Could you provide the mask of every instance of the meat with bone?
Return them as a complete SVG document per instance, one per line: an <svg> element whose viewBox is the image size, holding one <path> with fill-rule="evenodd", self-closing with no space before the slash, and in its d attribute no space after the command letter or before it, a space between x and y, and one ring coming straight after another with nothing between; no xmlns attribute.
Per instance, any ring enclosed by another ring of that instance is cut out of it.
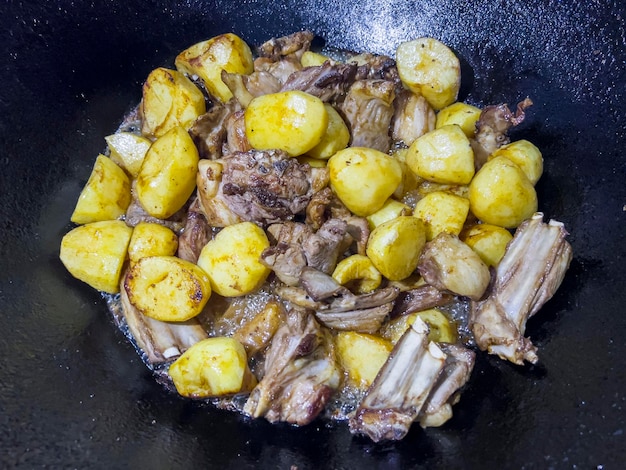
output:
<svg viewBox="0 0 626 470"><path fill-rule="evenodd" d="M198 162L198 172L196 177L197 189L197 195L200 202L200 208L202 213L206 219L208 224L214 227L223 227L244 221L230 207L224 196L223 191L222 179L224 170L222 160L210 161L212 160L203 159Z"/></svg>
<svg viewBox="0 0 626 470"><path fill-rule="evenodd" d="M229 115L225 122L226 134L226 140L223 145L222 152L222 156L228 156L237 152L246 152L252 149L252 148L248 141L245 130L245 110L239 110Z"/></svg>
<svg viewBox="0 0 626 470"><path fill-rule="evenodd" d="M199 257L201 250L212 237L211 229L201 211L199 199L197 197L192 203L187 214L187 219L183 230L178 239L178 243L177 256L182 259L196 263Z"/></svg>
<svg viewBox="0 0 626 470"><path fill-rule="evenodd" d="M356 64L332 64L327 60L325 63L319 66L313 66L304 68L291 74L282 86L281 91L300 90L320 98L323 102L341 101L349 88L354 82L357 69Z"/></svg>
<svg viewBox="0 0 626 470"><path fill-rule="evenodd" d="M286 322L276 331L266 354L265 369L263 377L250 395L244 407L244 412L253 417L263 416L270 422L282 421L293 424L302 425L310 423L323 409L340 382L340 373L336 360L332 340L328 332L323 330L312 315L301 309L295 308L288 311Z"/></svg>
<svg viewBox="0 0 626 470"><path fill-rule="evenodd" d="M312 197L306 209L306 223L316 230L320 228L324 222L330 218L338 218L345 219L351 217L351 213L332 191L329 186L315 193Z"/></svg>
<svg viewBox="0 0 626 470"><path fill-rule="evenodd" d="M415 94L408 90L404 90L397 94L394 103L394 114L392 122L391 133L394 140L400 141L409 146L418 138L435 128L436 115L434 111L423 96Z"/></svg>
<svg viewBox="0 0 626 470"><path fill-rule="evenodd" d="M551 298L561 283L572 258L572 247L565 239L567 233L562 223L551 220L547 224L543 222L543 213L536 213L517 228L513 239L508 245L504 256L498 265L487 298L478 302L471 302L470 327L479 348L520 365L526 361L536 363L538 358L536 353L537 349L528 338L524 337L527 320L539 310L543 304Z"/></svg>
<svg viewBox="0 0 626 470"><path fill-rule="evenodd" d="M358 65L356 80L375 79L381 79L391 81L396 85L397 89L401 89L402 85L399 76L395 60L389 56L366 53L351 56L346 62Z"/></svg>
<svg viewBox="0 0 626 470"><path fill-rule="evenodd" d="M351 147L369 147L387 153L390 148L389 126L394 113L393 103L395 95L393 82L385 80L359 80L352 85L341 107L351 132Z"/></svg>
<svg viewBox="0 0 626 470"><path fill-rule="evenodd" d="M448 304L452 301L454 297L430 285L425 285L406 291L400 293L395 301L391 316L396 317Z"/></svg>
<svg viewBox="0 0 626 470"><path fill-rule="evenodd" d="M280 91L281 83L274 75L266 71L256 71L249 75L239 74L222 71L221 76L222 80L230 90L237 101L243 108L247 108L251 100L259 96Z"/></svg>
<svg viewBox="0 0 626 470"><path fill-rule="evenodd" d="M418 418L446 363L447 355L434 343L428 341L428 326L418 317L396 344L390 355L349 421L350 432L358 434L365 434L375 442L386 440L400 440L407 434L412 423Z"/></svg>

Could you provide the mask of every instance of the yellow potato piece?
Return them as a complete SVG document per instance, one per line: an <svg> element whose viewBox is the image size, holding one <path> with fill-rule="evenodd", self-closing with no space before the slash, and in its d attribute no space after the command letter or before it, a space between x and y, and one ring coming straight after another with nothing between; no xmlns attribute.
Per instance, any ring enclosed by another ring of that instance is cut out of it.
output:
<svg viewBox="0 0 626 470"><path fill-rule="evenodd" d="M423 221L426 231L426 240L429 241L436 237L440 232L445 232L457 235L461 232L469 211L470 204L468 199L443 191L435 191L427 194L417 202L413 215Z"/></svg>
<svg viewBox="0 0 626 470"><path fill-rule="evenodd" d="M99 221L112 220L124 215L131 201L130 180L123 170L107 157L103 155L98 155L91 174L79 197L75 208L71 217L71 221L77 224L84 224Z"/></svg>
<svg viewBox="0 0 626 470"><path fill-rule="evenodd" d="M179 126L188 129L198 116L205 113L206 107L204 95L188 78L178 71L164 68L157 68L150 73L143 87L143 96L140 108L142 119L142 134L149 136L160 137L173 128Z"/></svg>
<svg viewBox="0 0 626 470"><path fill-rule="evenodd" d="M395 318L383 325L380 332L382 337L388 340L394 345L419 316L429 326L429 330L428 338L430 341L452 343L456 342L457 335L456 330L446 315L439 310L435 309L430 309L418 312L415 312Z"/></svg>
<svg viewBox="0 0 626 470"><path fill-rule="evenodd" d="M319 98L301 91L286 91L262 95L253 99L245 110L245 116L246 136L250 145L254 148L259 150L278 149L283 150L293 157L306 153L320 143L327 130L329 120L327 110L324 104Z"/></svg>
<svg viewBox="0 0 626 470"><path fill-rule="evenodd" d="M411 208L405 204L390 198L384 204L378 211L366 217L371 230L383 223L401 216L407 216L412 214Z"/></svg>
<svg viewBox="0 0 626 470"><path fill-rule="evenodd" d="M137 197L143 208L153 217L165 219L171 216L183 207L195 189L199 158L197 149L187 131L179 126L172 129L153 143L147 153L137 180L136 191Z"/></svg>
<svg viewBox="0 0 626 470"><path fill-rule="evenodd" d="M178 246L178 238L172 230L158 223L141 222L135 226L131 238L128 249L129 258L132 264L142 258L152 256L171 256L176 253Z"/></svg>
<svg viewBox="0 0 626 470"><path fill-rule="evenodd" d="M435 128L439 128L448 125L456 124L460 127L468 138L474 137L476 129L476 123L479 118L481 113L481 109L471 105L461 102L456 102L439 111L436 118Z"/></svg>
<svg viewBox="0 0 626 470"><path fill-rule="evenodd" d="M175 59L175 65L178 70L189 75L196 75L201 78L210 93L224 103L228 102L233 96L231 91L221 79L221 71L247 75L253 73L253 57L249 46L237 35L230 33L226 33L198 43L181 52Z"/></svg>
<svg viewBox="0 0 626 470"><path fill-rule="evenodd" d="M471 212L483 222L507 228L515 228L523 221L531 217L533 213L537 211L537 195L533 186L519 166L507 158L503 157L496 157L484 164L470 184L469 195Z"/></svg>
<svg viewBox="0 0 626 470"><path fill-rule="evenodd" d="M431 106L436 109L441 109L456 101L461 81L460 63L454 52L441 42L433 38L420 38L415 40L402 43L396 49L396 60L399 76L405 86L415 93L424 96Z"/></svg>
<svg viewBox="0 0 626 470"><path fill-rule="evenodd" d="M406 194L416 189L424 180L415 174L410 168L406 162L406 156L408 153L408 148L395 149L392 154L392 157L397 160L400 165L402 172L402 178L401 182L392 195L397 199L401 199Z"/></svg>
<svg viewBox="0 0 626 470"><path fill-rule="evenodd" d="M347 287L354 293L361 294L373 291L380 286L382 279L380 272L376 269L372 262L367 256L356 254L339 261L332 275L332 276L338 283Z"/></svg>
<svg viewBox="0 0 626 470"><path fill-rule="evenodd" d="M113 294L119 292L119 282L122 268L126 258L128 245L133 230L121 220L95 222L78 227L67 233L62 239L60 251L60 259L72 276L86 283L97 290Z"/></svg>
<svg viewBox="0 0 626 470"><path fill-rule="evenodd" d="M338 152L329 159L328 164L331 187L343 203L356 215L365 217L379 210L394 192L402 180L402 170L399 162L392 157L377 150L363 147L350 147Z"/></svg>
<svg viewBox="0 0 626 470"><path fill-rule="evenodd" d="M129 270L124 281L124 286L132 305L145 315L160 321L184 321L194 317L200 313L211 295L210 281L206 273L200 268L191 262L172 256L153 256L139 259Z"/></svg>
<svg viewBox="0 0 626 470"><path fill-rule="evenodd" d="M448 125L432 131L416 139L406 155L406 161L411 170L424 179L438 183L464 185L470 182L475 173L474 156L469 140L458 125Z"/></svg>
<svg viewBox="0 0 626 470"><path fill-rule="evenodd" d="M369 334L353 332L354 331L340 331L335 338L335 342L339 359L342 366L347 373L350 381L359 388L365 389L371 385L379 371L387 360L392 349L392 344L388 341L380 337Z"/></svg>
<svg viewBox="0 0 626 470"><path fill-rule="evenodd" d="M326 61L330 60L328 56L311 51L305 51L302 55L301 60L300 60L303 67L319 66L324 64Z"/></svg>
<svg viewBox="0 0 626 470"><path fill-rule="evenodd" d="M303 164L307 164L314 168L324 168L327 166L327 162L328 161L308 156L306 155L301 155L296 157L299 163Z"/></svg>
<svg viewBox="0 0 626 470"><path fill-rule="evenodd" d="M425 244L425 231L422 221L412 216L401 216L380 225L371 232L366 249L366 254L380 273L388 279L394 281L405 279L416 269L420 254Z"/></svg>
<svg viewBox="0 0 626 470"><path fill-rule="evenodd" d="M540 178L543 172L543 159L540 150L533 144L526 140L519 140L503 146L499 148L489 156L489 160L499 157L505 157L519 166L534 186Z"/></svg>
<svg viewBox="0 0 626 470"><path fill-rule="evenodd" d="M126 170L133 178L137 177L140 171L145 155L152 143L149 139L129 132L121 132L104 137L110 150L110 158L122 168Z"/></svg>
<svg viewBox="0 0 626 470"><path fill-rule="evenodd" d="M511 233L503 227L487 224L477 224L463 231L460 238L477 253L484 263L489 266L497 266L504 255L507 245L513 237Z"/></svg>
<svg viewBox="0 0 626 470"><path fill-rule="evenodd" d="M328 126L320 142L306 153L313 158L326 160L338 151L346 148L350 140L350 133L348 128L343 119L333 106L327 104L323 104L328 114Z"/></svg>
<svg viewBox="0 0 626 470"><path fill-rule="evenodd" d="M224 228L202 249L198 262L199 266L206 271L210 279L213 290L224 297L232 297L244 295L258 289L268 276L270 270L259 261L261 253L269 246L269 241L264 231L254 223L248 222L241 222Z"/></svg>
<svg viewBox="0 0 626 470"><path fill-rule="evenodd" d="M179 394L183 396L194 398L203 398L231 395L241 392L248 392L256 385L256 381L248 367L246 353L243 346L233 338L225 337L211 337L203 340L193 345L178 358L169 368L169 373Z"/></svg>

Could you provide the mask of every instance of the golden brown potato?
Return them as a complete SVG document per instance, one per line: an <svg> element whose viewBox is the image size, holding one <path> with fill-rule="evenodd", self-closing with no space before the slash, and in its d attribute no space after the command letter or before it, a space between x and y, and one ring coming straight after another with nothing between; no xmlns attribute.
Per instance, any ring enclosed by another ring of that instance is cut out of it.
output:
<svg viewBox="0 0 626 470"><path fill-rule="evenodd" d="M377 226L371 233L366 248L366 254L381 274L390 280L401 280L407 277L416 269L421 251L425 243L425 229L421 220L412 216L401 216Z"/></svg>
<svg viewBox="0 0 626 470"><path fill-rule="evenodd" d="M98 155L91 174L79 197L75 208L71 217L71 221L77 224L84 224L99 221L112 220L124 215L131 201L130 180L123 170L107 157L103 155Z"/></svg>
<svg viewBox="0 0 626 470"><path fill-rule="evenodd" d="M150 73L143 87L143 96L140 108L140 113L142 117L142 134L149 136L160 137L173 128L179 126L188 129L198 116L205 113L206 107L204 96L198 87L180 72L163 68L157 68Z"/></svg>
<svg viewBox="0 0 626 470"><path fill-rule="evenodd" d="M460 127L468 138L474 137L476 130L476 123L480 116L481 110L474 106L461 102L456 102L439 111L436 120L435 128L440 128L447 125L457 124Z"/></svg>
<svg viewBox="0 0 626 470"><path fill-rule="evenodd" d="M371 385L379 371L386 361L393 347L390 342L378 336L350 331L343 331L338 333L335 338L335 342L339 359L342 366L347 373L350 381L359 388L365 389Z"/></svg>
<svg viewBox="0 0 626 470"><path fill-rule="evenodd" d="M412 214L411 208L405 204L390 198L385 203L378 211L366 217L371 230L383 223L401 216L407 216Z"/></svg>
<svg viewBox="0 0 626 470"><path fill-rule="evenodd" d="M131 304L144 315L162 321L184 321L194 317L200 313L211 295L211 287L209 278L203 270L191 262L172 256L153 256L139 259L129 270L124 281L124 286Z"/></svg>
<svg viewBox="0 0 626 470"><path fill-rule="evenodd" d="M381 328L381 336L394 344L398 341L414 321L419 317L429 326L428 340L436 342L441 342L454 343L456 340L456 330L446 315L438 309L429 309L418 312L415 312L392 319Z"/></svg>
<svg viewBox="0 0 626 470"><path fill-rule="evenodd" d="M489 156L489 160L498 157L505 157L519 166L533 185L535 185L542 175L543 169L543 159L540 150L533 144L526 140L519 140L503 146L499 148Z"/></svg>
<svg viewBox="0 0 626 470"><path fill-rule="evenodd" d="M133 230L121 221L114 221L100 221L77 227L63 237L60 250L60 259L72 276L86 283L97 290L109 293L119 293L119 281L123 265L127 254L127 250L131 236Z"/></svg>
<svg viewBox="0 0 626 470"><path fill-rule="evenodd" d="M354 293L361 294L373 291L380 286L382 279L380 272L376 269L372 262L367 256L356 254L348 257L340 261L333 272L332 276L338 283L347 287Z"/></svg>
<svg viewBox="0 0 626 470"><path fill-rule="evenodd" d="M254 148L259 150L278 149L283 150L292 156L301 155L309 151L320 143L327 130L329 120L327 110L324 104L319 98L301 91L287 91L262 95L253 99L245 111L246 136L250 145Z"/></svg>
<svg viewBox="0 0 626 470"><path fill-rule="evenodd" d="M130 174L134 178L138 177L145 155L152 143L149 139L129 132L120 132L104 137L110 150L110 159Z"/></svg>
<svg viewBox="0 0 626 470"><path fill-rule="evenodd" d="M150 256L172 256L176 253L178 246L178 238L172 230L160 224L145 222L141 222L134 227L128 249L129 258L131 263L136 263L139 259Z"/></svg>
<svg viewBox="0 0 626 470"><path fill-rule="evenodd" d="M512 238L512 234L504 228L488 224L476 224L463 231L460 238L477 253L486 265L491 266L497 266L505 253L507 245Z"/></svg>
<svg viewBox="0 0 626 470"><path fill-rule="evenodd" d="M420 38L415 40L401 43L396 49L396 61L399 75L404 85L415 93L423 95L434 109L441 109L456 101L461 81L460 63L454 52L441 42L433 38Z"/></svg>
<svg viewBox="0 0 626 470"><path fill-rule="evenodd" d="M153 143L147 153L137 180L136 191L137 197L143 208L153 217L165 219L171 216L183 207L195 189L199 158L197 149L187 131L179 126L172 129Z"/></svg>
<svg viewBox="0 0 626 470"><path fill-rule="evenodd" d="M178 70L189 75L198 75L203 81L208 91L215 97L224 103L230 100L233 95L221 78L222 71L247 75L253 73L253 60L252 53L248 45L239 37L231 33L226 33L195 44L182 52L175 58L175 65Z"/></svg>
<svg viewBox="0 0 626 470"><path fill-rule="evenodd" d="M350 140L350 133L348 128L343 119L333 106L326 103L324 106L328 115L328 126L320 142L314 147L307 152L307 155L314 158L326 160L338 151L346 148Z"/></svg>
<svg viewBox="0 0 626 470"><path fill-rule="evenodd" d="M339 198L351 211L357 215L365 217L379 210L399 185L402 179L402 170L398 161L392 157L374 149L362 147L350 147L336 153L329 159L328 164L330 175L330 185Z"/></svg>
<svg viewBox="0 0 626 470"><path fill-rule="evenodd" d="M435 191L427 194L417 202L413 215L423 221L426 232L426 240L429 241L436 237L439 233L444 232L451 233L457 235L461 232L469 211L470 204L468 199L443 191Z"/></svg>
<svg viewBox="0 0 626 470"><path fill-rule="evenodd" d="M301 63L303 67L318 66L323 65L326 61L330 60L328 56L311 51L304 51L301 58Z"/></svg>
<svg viewBox="0 0 626 470"><path fill-rule="evenodd" d="M211 337L203 340L193 345L178 358L169 368L169 373L179 394L183 396L195 398L203 398L230 395L241 392L247 392L253 389L256 384L256 380L248 368L246 353L243 346L233 338L225 337Z"/></svg>
<svg viewBox="0 0 626 470"><path fill-rule="evenodd" d="M479 171L470 183L469 197L471 212L482 221L486 223L507 228L515 228L523 221L532 216L537 210L537 195L533 186L519 166L507 158L503 157L497 157L488 161Z"/></svg>
<svg viewBox="0 0 626 470"><path fill-rule="evenodd" d="M229 297L241 296L256 290L266 279L270 270L260 262L260 255L269 245L269 241L263 229L251 222L241 222L224 228L202 249L198 262L199 266L206 271L209 276L213 290L222 296Z"/></svg>

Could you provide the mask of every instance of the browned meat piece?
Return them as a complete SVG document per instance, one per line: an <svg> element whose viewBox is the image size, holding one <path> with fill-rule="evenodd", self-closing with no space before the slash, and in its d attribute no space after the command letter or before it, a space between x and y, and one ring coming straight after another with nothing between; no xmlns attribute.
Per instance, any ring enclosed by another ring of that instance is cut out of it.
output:
<svg viewBox="0 0 626 470"><path fill-rule="evenodd" d="M223 160L212 161L203 159L198 163L198 172L196 177L197 189L197 193L200 204L201 211L205 217L209 225L215 227L223 227L243 221L237 214L232 211L224 196L223 191L222 179L223 171Z"/></svg>
<svg viewBox="0 0 626 470"><path fill-rule="evenodd" d="M308 424L320 413L340 382L340 374L329 334L320 327L313 316L301 309L288 310L286 323L281 326L275 334L267 351L264 376L250 395L244 407L244 412L254 418L263 416L270 422L280 421L300 425Z"/></svg>
<svg viewBox="0 0 626 470"><path fill-rule="evenodd" d="M352 216L350 212L336 196L328 186L313 195L306 209L306 223L311 226L316 230L320 228L324 222L330 218L337 218L346 219Z"/></svg>
<svg viewBox="0 0 626 470"><path fill-rule="evenodd" d="M351 295L350 291L338 283L330 276L317 269L306 267L301 272L300 279L300 283L310 297L315 301L321 301L339 295Z"/></svg>
<svg viewBox="0 0 626 470"><path fill-rule="evenodd" d="M222 71L221 76L222 80L233 94L235 98L242 107L246 108L251 100L256 97L267 94L279 92L281 87L281 82L269 72L263 71L254 72L249 75L238 74Z"/></svg>
<svg viewBox="0 0 626 470"><path fill-rule="evenodd" d="M315 312L316 318L323 324L329 328L339 330L356 331L362 333L367 333L372 334L378 331L393 307L393 303L390 302L385 304L369 308L359 309L344 311L319 310Z"/></svg>
<svg viewBox="0 0 626 470"><path fill-rule="evenodd" d="M448 304L455 298L451 295L446 293L428 284L423 286L400 293L395 301L391 316L396 317Z"/></svg>
<svg viewBox="0 0 626 470"><path fill-rule="evenodd" d="M339 255L344 251L346 247L344 243L345 236L347 232L347 226L346 222L340 219L329 219L320 228L316 233L303 240L302 247L307 260L307 265L323 272L329 274L335 269Z"/></svg>
<svg viewBox="0 0 626 470"><path fill-rule="evenodd" d="M232 101L225 105L217 103L204 114L198 117L194 122L189 132L198 150L200 158L213 160L221 158L222 154L222 146L226 136L226 131L225 122L230 115L237 110L237 103Z"/></svg>
<svg viewBox="0 0 626 470"><path fill-rule="evenodd" d="M356 245L356 249L355 252L362 255L366 255L366 248L370 233L368 221L364 218L356 216L350 216L343 219L347 224L347 232L350 236L352 240L346 240L349 242L348 246L354 241Z"/></svg>
<svg viewBox="0 0 626 470"><path fill-rule="evenodd" d="M293 243L284 243L280 242L267 248L261 253L260 261L274 272L281 282L289 286L296 286L299 282L302 269L306 267L307 262L305 254L300 245Z"/></svg>
<svg viewBox="0 0 626 470"><path fill-rule="evenodd" d="M199 199L197 197L191 205L187 215L186 223L184 228L178 239L178 245L177 256L182 259L196 263L202 249L212 237L211 229L201 211Z"/></svg>
<svg viewBox="0 0 626 470"><path fill-rule="evenodd" d="M280 59L282 57L295 54L299 59L303 52L308 51L315 36L311 31L306 31L301 31L285 36L277 38L273 38L267 41L257 48L257 52L260 57L265 57L275 61Z"/></svg>
<svg viewBox="0 0 626 470"><path fill-rule="evenodd" d="M310 310L320 310L327 308L327 304L313 300L309 295L306 290L300 287L292 286L277 286L275 289L275 293L283 300L296 306Z"/></svg>
<svg viewBox="0 0 626 470"><path fill-rule="evenodd" d="M476 133L475 137L471 142L475 157L475 165L478 170L486 161L490 154L500 147L510 142L507 132L511 127L519 125L525 119L525 110L533 104L531 99L527 98L518 104L515 113L511 112L506 104L495 105L484 108L476 125Z"/></svg>
<svg viewBox="0 0 626 470"><path fill-rule="evenodd" d="M458 402L460 389L468 382L475 362L475 352L459 345L444 343L437 344L447 356L444 367L417 419L422 427L439 427L452 417L452 406Z"/></svg>
<svg viewBox="0 0 626 470"><path fill-rule="evenodd" d="M301 90L315 96L325 102L338 101L345 95L348 89L354 82L357 67L353 64L332 64L327 60L323 65L319 66L306 67L299 71L292 73L282 86L281 91Z"/></svg>
<svg viewBox="0 0 626 470"><path fill-rule="evenodd" d="M381 369L349 422L349 428L352 433L365 434L375 442L386 440L400 440L407 434L413 421L417 419L446 362L446 354L434 343L427 341L428 327L419 317L396 344L388 359Z"/></svg>
<svg viewBox="0 0 626 470"><path fill-rule="evenodd" d="M223 146L222 153L225 157L237 152L246 152L252 149L247 139L245 128L245 111L241 110L229 115L225 123L226 133L226 140Z"/></svg>
<svg viewBox="0 0 626 470"><path fill-rule="evenodd" d="M496 268L495 275L487 298L479 302L471 302L470 326L479 348L520 365L526 361L536 363L538 358L536 353L537 349L528 338L524 337L526 322L533 315L551 298L560 285L572 259L572 250L570 245L565 239L567 233L562 223L553 220L543 224L543 213L536 213L532 218L522 223L517 229L513 239L508 245L504 256Z"/></svg>
<svg viewBox="0 0 626 470"><path fill-rule="evenodd" d="M357 75L356 80L373 79L382 79L392 81L398 89L402 89L401 82L397 69L395 60L390 57L383 55L379 55L368 53L363 53L352 57L347 61L358 65Z"/></svg>
<svg viewBox="0 0 626 470"><path fill-rule="evenodd" d="M306 238L314 233L314 232L309 225L298 222L285 221L287 222L278 223L270 225L267 229L267 234L271 244L276 244L280 243L301 245Z"/></svg>
<svg viewBox="0 0 626 470"><path fill-rule="evenodd" d="M389 126L394 113L393 104L395 94L393 82L382 80L359 80L352 85L341 107L344 115L350 128L352 137L351 146L373 148L387 153L390 148Z"/></svg>
<svg viewBox="0 0 626 470"><path fill-rule="evenodd" d="M125 214L125 221L128 226L133 227L142 222L155 223L165 226L177 233L184 227L185 221L185 207L167 219L159 219L149 215L134 196L134 191L133 193L133 198Z"/></svg>
<svg viewBox="0 0 626 470"><path fill-rule="evenodd" d="M436 115L434 111L423 96L415 94L408 90L404 90L397 94L394 103L394 114L392 122L391 135L394 140L404 142L408 147L418 138L435 128Z"/></svg>
<svg viewBox="0 0 626 470"><path fill-rule="evenodd" d="M254 68L255 72L263 72L271 74L280 84L282 86L292 74L302 69L302 65L299 59L295 57L285 57L277 61L264 57L260 57L254 60Z"/></svg>
<svg viewBox="0 0 626 470"><path fill-rule="evenodd" d="M292 219L295 215L303 212L313 194L328 184L328 171L324 168L312 168L308 165L299 163L296 158L288 158L284 153L277 151L254 151L238 152L224 159L221 189L226 203L232 212L236 214L244 221L252 221L264 225Z"/></svg>

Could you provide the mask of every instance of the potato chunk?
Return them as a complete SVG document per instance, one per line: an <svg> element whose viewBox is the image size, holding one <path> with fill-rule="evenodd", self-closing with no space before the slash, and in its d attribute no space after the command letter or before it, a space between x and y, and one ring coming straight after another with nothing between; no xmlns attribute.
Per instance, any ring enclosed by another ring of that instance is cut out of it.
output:
<svg viewBox="0 0 626 470"><path fill-rule="evenodd" d="M203 340L193 345L178 358L169 368L169 373L179 394L183 396L194 398L203 398L229 395L252 390L256 384L256 380L248 368L246 353L243 346L233 338L225 337L211 337Z"/></svg>
<svg viewBox="0 0 626 470"><path fill-rule="evenodd" d="M350 140L350 133L348 128L343 119L333 106L326 103L324 106L328 115L328 126L320 142L306 153L313 158L326 160L338 151L346 148Z"/></svg>
<svg viewBox="0 0 626 470"><path fill-rule="evenodd" d="M407 216L412 214L411 208L405 204L390 198L385 203L378 211L366 217L371 230L383 223L401 216Z"/></svg>
<svg viewBox="0 0 626 470"><path fill-rule="evenodd" d="M71 217L71 221L77 224L84 224L93 222L117 219L125 213L131 201L130 181L125 172L106 156L98 155L91 174L79 197L75 208Z"/></svg>
<svg viewBox="0 0 626 470"><path fill-rule="evenodd" d="M244 295L257 289L266 279L270 270L259 261L261 253L269 246L269 241L264 231L253 223L247 221L224 227L202 250L198 262L199 266L206 271L209 276L213 290L222 296L231 297Z"/></svg>
<svg viewBox="0 0 626 470"><path fill-rule="evenodd" d="M124 281L124 286L132 305L145 315L160 321L184 321L194 317L200 313L211 295L210 281L206 273L200 268L191 262L172 256L153 256L139 259L129 270Z"/></svg>
<svg viewBox="0 0 626 470"><path fill-rule="evenodd" d="M231 91L221 79L222 71L247 75L253 73L253 60L252 53L249 47L241 38L234 34L226 33L212 38L208 40L197 43L180 53L175 60L175 65L178 70L189 75L197 75L202 79L208 91L215 97L224 103L228 102L233 96Z"/></svg>
<svg viewBox="0 0 626 470"><path fill-rule="evenodd" d="M380 225L371 232L366 249L366 253L374 265L387 279L395 281L405 279L416 269L421 251L425 243L425 231L422 221L412 216L401 216Z"/></svg>
<svg viewBox="0 0 626 470"><path fill-rule="evenodd" d="M420 38L415 40L401 43L396 49L396 59L399 75L404 85L415 93L424 96L431 106L436 109L441 109L457 100L461 80L460 63L454 52L441 42L433 38Z"/></svg>
<svg viewBox="0 0 626 470"><path fill-rule="evenodd" d="M328 164L330 175L330 185L339 198L351 211L357 215L365 217L379 210L399 185L402 179L402 170L399 162L392 157L377 150L363 147L350 147L338 152L329 159Z"/></svg>
<svg viewBox="0 0 626 470"><path fill-rule="evenodd" d="M136 190L138 199L142 206L151 216L162 219L170 217L182 207L189 198L195 189L199 158L197 149L187 131L179 126L172 129L153 143L147 153L137 180Z"/></svg>
<svg viewBox="0 0 626 470"><path fill-rule="evenodd" d="M332 275L332 276L338 283L347 287L353 292L358 294L362 294L373 291L380 286L382 279L380 272L376 269L372 262L367 256L356 254L339 261Z"/></svg>
<svg viewBox="0 0 626 470"><path fill-rule="evenodd" d="M519 140L503 146L499 148L488 157L491 159L498 157L505 157L519 166L533 185L535 185L542 175L543 169L543 159L540 150L533 144L526 140Z"/></svg>
<svg viewBox="0 0 626 470"><path fill-rule="evenodd" d="M301 91L287 91L262 95L253 99L245 111L246 138L253 148L261 150L276 149L283 150L293 157L306 153L320 143L327 130L329 120L327 110L324 104L319 98Z"/></svg>
<svg viewBox="0 0 626 470"><path fill-rule="evenodd" d="M523 221L531 217L537 210L537 195L533 186L519 166L507 158L500 156L488 161L479 171L470 184L469 194L471 211L483 222L507 228L515 228Z"/></svg>
<svg viewBox="0 0 626 470"><path fill-rule="evenodd" d="M429 241L436 237L439 233L444 232L451 233L457 235L461 232L469 211L470 204L468 199L443 191L435 191L427 194L417 202L413 215L423 221L426 231L426 240Z"/></svg>
<svg viewBox="0 0 626 470"><path fill-rule="evenodd" d="M180 72L163 68L157 68L150 73L143 87L143 96L140 108L142 119L142 134L150 136L160 137L173 128L179 126L188 129L198 116L205 113L206 107L204 96L200 90L186 77Z"/></svg>
<svg viewBox="0 0 626 470"><path fill-rule="evenodd" d="M392 349L391 343L383 338L369 334L361 333L350 331L342 331L337 334L335 341L340 362L352 383L361 389L365 389L371 385L379 371L386 361Z"/></svg>
<svg viewBox="0 0 626 470"><path fill-rule="evenodd" d="M141 222L135 226L128 248L128 252L131 263L135 263L142 258L152 256L174 256L178 247L178 238L172 230L160 224L156 223Z"/></svg>
<svg viewBox="0 0 626 470"><path fill-rule="evenodd" d="M60 251L60 259L71 275L98 290L113 294L119 292L119 281L123 265L126 258L128 245L133 230L122 221L112 220L92 223L78 227L67 233L62 239Z"/></svg>
<svg viewBox="0 0 626 470"><path fill-rule="evenodd" d="M469 140L458 125L448 125L427 133L414 141L406 155L406 161L411 170L424 179L438 183L463 185L469 183L474 175L474 155Z"/></svg>
<svg viewBox="0 0 626 470"><path fill-rule="evenodd" d="M479 118L481 113L481 109L471 105L461 102L456 102L444 108L437 114L435 128L439 128L448 125L456 124L460 127L468 138L474 137L476 130L476 123Z"/></svg>
<svg viewBox="0 0 626 470"><path fill-rule="evenodd" d="M497 266L502 258L506 250L506 246L513 237L511 233L503 227L487 224L477 224L463 231L460 237L460 239L473 249L480 257L485 264L489 266Z"/></svg>
<svg viewBox="0 0 626 470"><path fill-rule="evenodd" d="M127 171L134 179L138 176L145 156L152 143L149 139L129 132L120 132L104 137L110 150L110 159Z"/></svg>
<svg viewBox="0 0 626 470"><path fill-rule="evenodd" d="M311 51L305 51L302 55L301 60L300 60L303 67L319 66L323 65L326 61L330 60L328 57L322 54Z"/></svg>

